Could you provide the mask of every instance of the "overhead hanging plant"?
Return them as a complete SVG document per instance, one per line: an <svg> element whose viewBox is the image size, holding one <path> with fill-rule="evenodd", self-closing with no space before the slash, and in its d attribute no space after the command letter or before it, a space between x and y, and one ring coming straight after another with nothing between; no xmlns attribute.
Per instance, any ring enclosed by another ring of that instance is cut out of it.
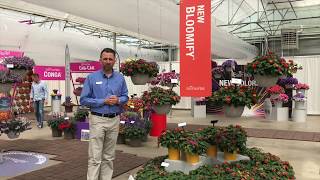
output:
<svg viewBox="0 0 320 180"><path fill-rule="evenodd" d="M247 64L247 72L254 75L256 74L259 75L264 75L279 76L286 75L284 76L291 75L297 72L298 69L302 69L302 67L298 65L291 60L287 61L283 58L281 58L277 55L271 52L268 52L268 54L263 56L259 56L255 58L253 62Z"/></svg>
<svg viewBox="0 0 320 180"><path fill-rule="evenodd" d="M160 74L152 81L151 82L152 85L158 85L172 87L176 86L178 83L179 78L179 74L174 71L170 72L164 72ZM173 81L176 80L176 82Z"/></svg>
<svg viewBox="0 0 320 180"><path fill-rule="evenodd" d="M26 56L22 57L15 57L5 58L3 62L3 64L8 65L8 64L12 64L13 65L13 69L20 69L31 70L35 64L34 60Z"/></svg>
<svg viewBox="0 0 320 180"><path fill-rule="evenodd" d="M130 59L121 64L120 69L120 71L126 76L132 76L138 74L146 74L150 77L156 77L159 72L159 68L157 63L155 62L149 62L145 60L141 59Z"/></svg>

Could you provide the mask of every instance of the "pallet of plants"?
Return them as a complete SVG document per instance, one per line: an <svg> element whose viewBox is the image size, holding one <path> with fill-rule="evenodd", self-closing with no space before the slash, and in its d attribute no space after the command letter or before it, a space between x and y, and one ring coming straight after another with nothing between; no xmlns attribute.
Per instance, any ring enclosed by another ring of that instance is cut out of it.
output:
<svg viewBox="0 0 320 180"><path fill-rule="evenodd" d="M238 117L242 117L241 116L244 110L245 105L249 108L250 108L257 103L258 97L256 92L254 88L246 86L242 86L231 85L222 87L217 91L213 92L212 97L208 98L209 102L212 102L212 104L220 105L224 105L224 110L225 116L234 118Z"/></svg>
<svg viewBox="0 0 320 180"><path fill-rule="evenodd" d="M123 75L131 77L131 79L134 85L144 85L148 82L149 82L155 77L156 77L159 72L159 67L157 63L156 62L152 62L141 59L129 59L122 63L121 62L120 68L120 72L124 73L123 74Z"/></svg>
<svg viewBox="0 0 320 180"><path fill-rule="evenodd" d="M261 150L256 148L250 148L246 147L246 134L240 126L233 126L231 125L224 128L218 128L212 127L196 132L187 132L179 128L172 130L167 130L159 137L161 145L165 147L173 147L183 149L181 146L170 144L179 142L185 139L186 136L191 136L192 141L189 143L191 147L185 145L185 149L195 150L195 147L200 148L199 141L203 142L204 140L208 145L206 153L202 149L201 152L200 161L205 162L195 169L192 169L188 172L184 171L186 166L195 165L197 163L184 163L184 170L178 170L170 171L174 168L180 167L173 161L180 163L185 160L174 160L166 161L173 156L163 156L157 157L151 160L136 174L135 179L137 180L152 179L205 179L283 179L295 179L293 168L288 162L280 160L278 157L269 153L265 153ZM223 152L218 152L218 157L215 158L207 154L210 147L210 144L214 144ZM236 161L232 160L223 161L219 160L219 156L222 156L227 159L231 157L233 159L242 156L249 157L245 160ZM208 133L213 135L210 138L204 137ZM206 157L207 161L201 159ZM228 157L228 153L233 154ZM164 162L168 163L164 167ZM175 154L181 151L177 150ZM194 138L199 140L196 142Z"/></svg>

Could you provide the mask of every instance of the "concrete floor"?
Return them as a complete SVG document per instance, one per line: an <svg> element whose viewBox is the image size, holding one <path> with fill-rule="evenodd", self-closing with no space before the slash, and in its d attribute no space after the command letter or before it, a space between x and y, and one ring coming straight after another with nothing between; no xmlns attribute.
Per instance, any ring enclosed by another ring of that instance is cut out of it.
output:
<svg viewBox="0 0 320 180"><path fill-rule="evenodd" d="M248 147L257 147L262 149L266 152L269 152L278 156L283 160L289 161L294 168L298 180L320 180L320 143L316 142L271 139L253 138L248 138ZM175 110L170 114L168 116L168 123L174 123L185 122L192 124L211 125L210 121L214 119L218 119L220 120L217 125L224 126L231 124L238 124L248 128L274 129L313 132L320 132L320 116L308 116L307 123L281 122L271 121L260 118L248 117L244 117L236 119L229 119L222 116L218 116L208 115L207 118L196 119L191 117L190 111L179 110ZM150 137L143 147L135 148L129 147L125 145L118 145L117 149L125 152L126 153L136 154L136 155L150 158L167 154L166 149L161 147L157 148L157 138ZM35 127L31 130L23 133L19 138L28 139L44 139L48 140L52 139L51 132L48 127L41 129ZM140 167L129 171L129 172L115 178L115 180L127 180L130 175L134 175L142 167ZM2 135L0 139L7 139L6 135Z"/></svg>

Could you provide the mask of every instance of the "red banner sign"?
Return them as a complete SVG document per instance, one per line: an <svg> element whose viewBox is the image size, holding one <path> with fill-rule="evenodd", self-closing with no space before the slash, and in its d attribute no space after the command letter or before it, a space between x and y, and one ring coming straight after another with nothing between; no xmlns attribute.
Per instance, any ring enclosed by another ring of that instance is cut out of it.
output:
<svg viewBox="0 0 320 180"><path fill-rule="evenodd" d="M211 96L212 92L211 67L211 1L207 0L184 0L180 2L180 75L181 75L180 79L181 85L180 92L181 96L204 97Z"/></svg>
<svg viewBox="0 0 320 180"><path fill-rule="evenodd" d="M74 63L70 63L70 71L72 72L87 73L96 71L100 69L101 69L101 63L98 61L94 61L90 62L84 62Z"/></svg>

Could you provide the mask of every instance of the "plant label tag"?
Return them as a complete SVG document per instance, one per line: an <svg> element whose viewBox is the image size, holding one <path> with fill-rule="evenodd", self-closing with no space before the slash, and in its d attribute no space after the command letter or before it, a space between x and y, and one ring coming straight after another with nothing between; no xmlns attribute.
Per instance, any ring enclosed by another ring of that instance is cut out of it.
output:
<svg viewBox="0 0 320 180"><path fill-rule="evenodd" d="M128 179L129 180L135 180L133 176L131 174Z"/></svg>
<svg viewBox="0 0 320 180"><path fill-rule="evenodd" d="M7 66L6 64L7 68L14 68L14 65L12 64L7 64Z"/></svg>
<svg viewBox="0 0 320 180"><path fill-rule="evenodd" d="M69 117L66 117L63 119L68 120L69 120Z"/></svg>
<svg viewBox="0 0 320 180"><path fill-rule="evenodd" d="M134 108L134 106L130 106L130 108Z"/></svg>
<svg viewBox="0 0 320 180"><path fill-rule="evenodd" d="M242 81L242 79L234 78L232 78L231 81L232 84L237 84L241 85Z"/></svg>
<svg viewBox="0 0 320 180"><path fill-rule="evenodd" d="M134 121L129 122L132 124L133 124L136 122Z"/></svg>
<svg viewBox="0 0 320 180"><path fill-rule="evenodd" d="M81 141L89 141L90 139L90 130L84 129L82 129L81 132Z"/></svg>
<svg viewBox="0 0 320 180"><path fill-rule="evenodd" d="M161 165L163 167L169 167L169 163L166 162L162 162Z"/></svg>
<svg viewBox="0 0 320 180"><path fill-rule="evenodd" d="M187 123L185 122L181 123L180 124L179 122L178 127L183 127L187 125Z"/></svg>
<svg viewBox="0 0 320 180"><path fill-rule="evenodd" d="M120 121L120 124L125 124L125 121Z"/></svg>
<svg viewBox="0 0 320 180"><path fill-rule="evenodd" d="M171 79L171 83L173 84L177 84L178 83L178 79Z"/></svg>

